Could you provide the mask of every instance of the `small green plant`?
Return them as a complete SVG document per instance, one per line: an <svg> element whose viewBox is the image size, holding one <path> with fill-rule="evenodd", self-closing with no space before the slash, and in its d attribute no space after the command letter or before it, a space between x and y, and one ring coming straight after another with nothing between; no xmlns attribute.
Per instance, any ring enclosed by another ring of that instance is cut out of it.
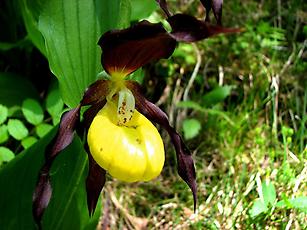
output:
<svg viewBox="0 0 307 230"><path fill-rule="evenodd" d="M46 103L43 107L38 100L31 98L25 99L22 101L20 106L16 106L8 107L4 105L0 105L0 143L2 159L1 164L11 160L20 152L24 149L28 149L40 139L44 137L54 126L58 124L61 115L64 110L64 105L57 87L52 87L47 97ZM9 143L15 143L13 145Z"/></svg>
<svg viewBox="0 0 307 230"><path fill-rule="evenodd" d="M260 179L261 178L257 177L257 190L259 198L255 199L249 213L253 219L262 215L263 219L269 218L274 212L279 211L275 209L292 209L294 208L302 212L307 213L307 196L299 196L295 198L289 198L283 194L281 200L278 200L276 190L274 184L270 181L266 180L261 183Z"/></svg>

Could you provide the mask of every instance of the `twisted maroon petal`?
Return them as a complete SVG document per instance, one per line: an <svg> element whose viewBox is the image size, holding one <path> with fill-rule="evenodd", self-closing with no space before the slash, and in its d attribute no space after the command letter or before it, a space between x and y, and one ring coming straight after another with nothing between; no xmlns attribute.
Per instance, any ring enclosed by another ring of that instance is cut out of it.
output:
<svg viewBox="0 0 307 230"><path fill-rule="evenodd" d="M223 0L200 0L204 7L205 7L206 11L206 21L208 22L210 21L209 14L212 8L213 10L213 12L218 25L222 25L222 12Z"/></svg>
<svg viewBox="0 0 307 230"><path fill-rule="evenodd" d="M167 17L170 17L171 15L171 14L168 9L168 7L166 1L167 0L156 0L162 10L163 10Z"/></svg>
<svg viewBox="0 0 307 230"><path fill-rule="evenodd" d="M106 181L106 171L99 166L95 161L91 155L88 146L85 147L85 148L88 154L89 164L89 170L86 182L87 202L89 214L91 216L94 214L98 200L98 199Z"/></svg>
<svg viewBox="0 0 307 230"><path fill-rule="evenodd" d="M88 175L86 180L86 184L87 202L89 214L91 216L94 214L98 199L106 181L106 171L97 164L91 155L89 149L87 142L86 142L84 146L86 151L88 154L89 164L89 168ZM107 101L103 100L93 105L83 114L84 118L84 124L86 131L86 135L87 137L87 132L94 118L99 111L101 109L102 109L106 102Z"/></svg>
<svg viewBox="0 0 307 230"><path fill-rule="evenodd" d="M130 81L127 86L133 93L135 97L137 110L141 113L147 118L153 122L157 123L163 127L168 133L175 148L176 152L178 169L178 173L183 180L185 181L192 191L194 203L194 211L196 210L197 198L197 191L196 176L193 159L192 158L191 153L186 146L180 136L173 127L170 126L167 116L161 109L154 104L147 100L142 94L139 85L135 82Z"/></svg>
<svg viewBox="0 0 307 230"><path fill-rule="evenodd" d="M76 127L79 123L80 109L81 106L80 106L67 112L63 114L61 120L59 129L57 134L53 140L51 144L48 145L45 154L45 162L39 173L39 177L37 183L33 196L32 210L34 219L37 224L41 229L41 219L44 212L49 203L52 194L52 190L50 182L50 177L49 173L53 162L57 155L71 143L73 139Z"/></svg>
<svg viewBox="0 0 307 230"><path fill-rule="evenodd" d="M220 34L240 32L240 29L232 28L227 28L220 26L216 25L212 25L207 22L199 20L192 16L183 14L177 14L167 19L170 24L172 29L171 34L172 37L178 41L191 42L195 42L212 36Z"/></svg>

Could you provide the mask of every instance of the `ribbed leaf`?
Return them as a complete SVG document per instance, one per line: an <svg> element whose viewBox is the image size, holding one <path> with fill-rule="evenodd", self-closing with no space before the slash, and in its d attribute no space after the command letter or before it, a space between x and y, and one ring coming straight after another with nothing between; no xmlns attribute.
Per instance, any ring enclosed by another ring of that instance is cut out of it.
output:
<svg viewBox="0 0 307 230"><path fill-rule="evenodd" d="M96 8L96 12L98 19L100 30L103 33L109 30L114 29L119 29L124 28L129 26L130 19L131 13L131 7L130 0L94 0Z"/></svg>
<svg viewBox="0 0 307 230"><path fill-rule="evenodd" d="M98 24L98 18L96 14L94 1L82 0L53 0L45 2L39 21L39 28L45 39L48 60L52 71L58 79L61 91L64 101L71 107L75 107L81 99L82 94L88 85L96 79L97 73L101 71L101 66L99 61L100 51L97 45L98 38L101 34Z"/></svg>
<svg viewBox="0 0 307 230"><path fill-rule="evenodd" d="M42 35L38 29L38 22L41 9L41 8L46 0L19 0L19 5L26 28L29 37L35 46L46 56L46 52L44 43L44 39Z"/></svg>

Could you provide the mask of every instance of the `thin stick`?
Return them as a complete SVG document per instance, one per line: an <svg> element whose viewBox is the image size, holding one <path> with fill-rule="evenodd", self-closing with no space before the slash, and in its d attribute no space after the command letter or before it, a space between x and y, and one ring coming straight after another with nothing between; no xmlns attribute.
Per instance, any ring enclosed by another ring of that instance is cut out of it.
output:
<svg viewBox="0 0 307 230"><path fill-rule="evenodd" d="M197 75L202 61L201 54L197 46L195 45L197 44L192 43L194 49L196 53L197 58L197 62L194 68L193 72L186 88L184 92L183 98L183 102L184 101L188 100L188 95L190 90Z"/></svg>

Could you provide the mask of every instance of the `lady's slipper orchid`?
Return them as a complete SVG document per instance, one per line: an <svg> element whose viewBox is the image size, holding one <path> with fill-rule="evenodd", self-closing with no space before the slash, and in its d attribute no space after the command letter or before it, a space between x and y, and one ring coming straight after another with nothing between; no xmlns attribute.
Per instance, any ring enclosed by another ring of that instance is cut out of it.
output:
<svg viewBox="0 0 307 230"><path fill-rule="evenodd" d="M99 195L106 181L106 173L120 180L130 182L151 180L159 175L164 163L164 149L162 140L157 130L151 122L157 123L168 132L176 152L178 169L179 174L192 190L194 202L194 211L196 207L196 177L194 165L191 153L184 144L182 138L169 123L167 116L160 108L146 99L141 92L140 85L135 81L127 80L127 76L139 68L153 61L169 57L174 51L178 41L190 42L199 40L218 33L234 32L234 29L226 29L222 27L209 25L190 16L182 14L171 15L165 1L157 1L166 14L172 29L171 33L166 32L161 23L152 24L145 20L127 29L106 32L100 39L98 43L103 51L101 59L103 68L109 75L108 79L100 79L90 85L84 94L79 106L63 114L58 132L52 143L48 147L45 154L46 161L41 170L35 191L33 195L33 213L35 220L39 225L42 215L50 200L52 192L49 173L53 161L58 154L72 142L76 129L81 127L87 134L87 141L84 147L88 153L89 165L89 170L86 182L87 200L89 212L91 216L95 209ZM82 106L90 105L89 109L83 113L84 120L80 123L80 110Z"/></svg>

